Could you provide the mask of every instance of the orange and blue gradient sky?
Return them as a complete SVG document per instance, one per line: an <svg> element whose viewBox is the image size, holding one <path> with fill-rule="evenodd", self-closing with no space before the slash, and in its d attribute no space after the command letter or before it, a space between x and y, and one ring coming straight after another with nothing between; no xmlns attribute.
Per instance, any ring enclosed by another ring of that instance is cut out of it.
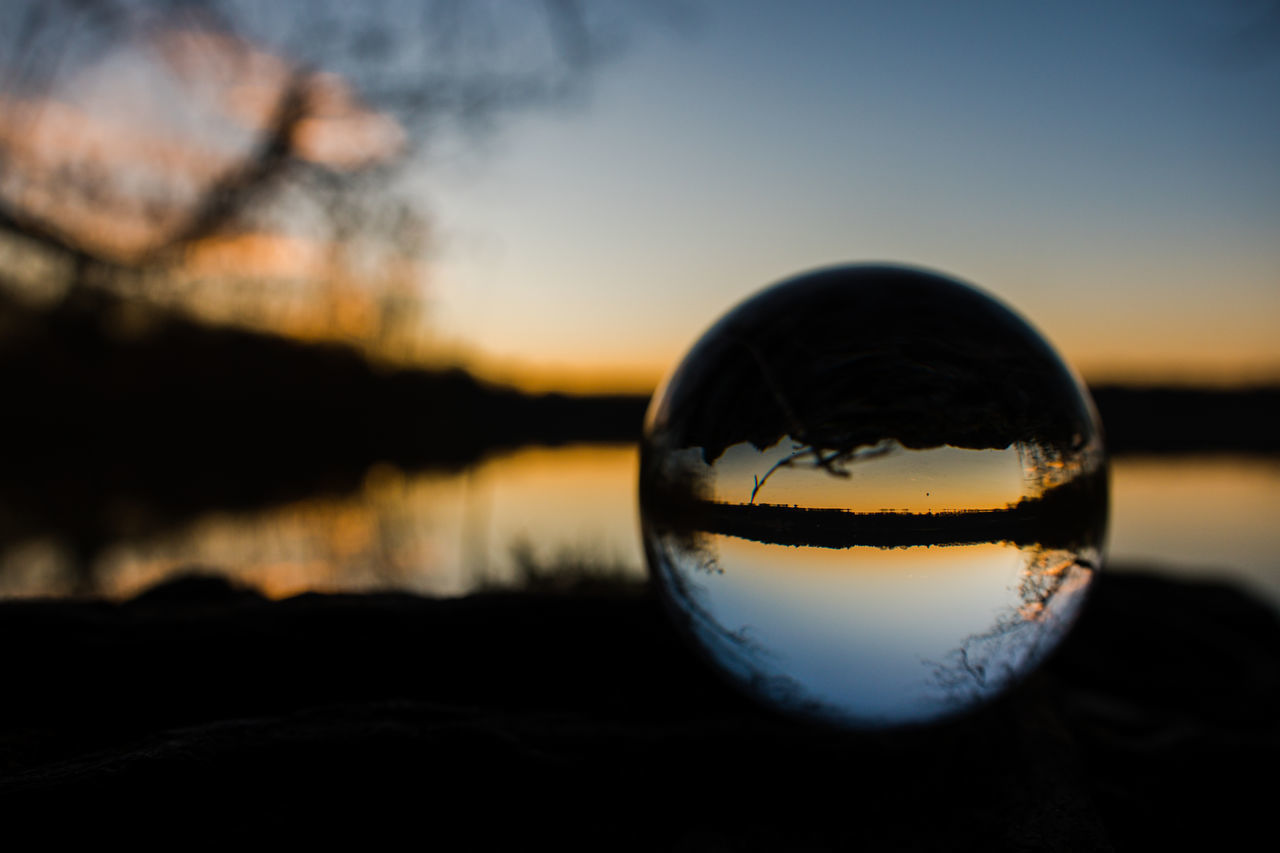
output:
<svg viewBox="0 0 1280 853"><path fill-rule="evenodd" d="M678 32L640 33L623 58L602 68L586 102L549 112L527 112L506 123L477 167L459 171L428 162L412 176L431 200L440 239L429 286L435 330L493 374L537 387L649 389L717 316L760 287L812 267L859 260L899 261L947 272L996 293L1046 334L1088 378L1241 381L1280 377L1280 40L1280 7L1273 3L1146 0L1142 2L759 2L710 0Z"/></svg>

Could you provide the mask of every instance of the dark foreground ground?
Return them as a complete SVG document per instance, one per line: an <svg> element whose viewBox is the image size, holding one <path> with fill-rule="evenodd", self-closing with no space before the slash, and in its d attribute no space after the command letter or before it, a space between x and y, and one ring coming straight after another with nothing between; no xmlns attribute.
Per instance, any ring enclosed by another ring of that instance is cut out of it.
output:
<svg viewBox="0 0 1280 853"><path fill-rule="evenodd" d="M863 735L826 731L772 717L725 689L679 644L653 599L638 591L576 595L493 594L456 600L431 600L402 595L301 597L274 603L214 581L178 581L125 604L34 602L0 604L4 697L0 710L0 806L8 827L37 818L48 837L73 832L131 839L153 835L177 847L211 834L256 839L268 823L290 840L354 830L371 838L408 828L407 844L432 849L527 849L537 840L592 849L719 850L937 849L1140 850L1171 844L1230 849L1272 825L1280 742L1280 627L1275 613L1228 588L1104 574L1076 631L1047 668L1001 702L959 722L926 731Z"/></svg>

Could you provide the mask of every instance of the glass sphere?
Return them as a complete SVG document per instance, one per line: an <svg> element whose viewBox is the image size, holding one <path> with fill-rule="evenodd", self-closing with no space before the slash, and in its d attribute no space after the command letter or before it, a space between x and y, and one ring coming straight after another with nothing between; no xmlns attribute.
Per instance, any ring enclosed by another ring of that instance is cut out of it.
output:
<svg viewBox="0 0 1280 853"><path fill-rule="evenodd" d="M823 269L776 284L736 307L702 337L655 394L646 418L640 473L642 527L649 569L670 614L712 664L749 693L780 710L858 728L922 723L967 710L997 695L1040 663L1070 628L1101 560L1107 517L1107 465L1096 412L1082 384L1034 328L994 298L949 278L911 268L867 265Z"/></svg>

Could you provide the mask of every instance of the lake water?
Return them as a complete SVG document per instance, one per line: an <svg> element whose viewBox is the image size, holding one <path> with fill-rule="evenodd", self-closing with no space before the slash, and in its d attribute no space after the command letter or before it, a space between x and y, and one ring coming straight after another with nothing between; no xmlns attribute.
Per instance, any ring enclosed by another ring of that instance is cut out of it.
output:
<svg viewBox="0 0 1280 853"><path fill-rule="evenodd" d="M479 588L518 584L525 569L570 564L638 578L645 576L636 500L637 450L632 446L573 446L561 448L529 448L493 458L462 474L406 474L386 466L374 466L357 493L314 498L248 514L211 513L163 535L112 544L94 559L95 592L111 598L125 598L179 571L197 567L223 572L279 598L305 591L357 591L398 589L433 595L461 595ZM1151 567L1177 576L1210 576L1234 581L1280 606L1280 457L1121 458L1112 462L1112 515L1108 566L1112 568ZM0 596L66 595L74 588L69 554L57 541L30 540L0 551Z"/></svg>

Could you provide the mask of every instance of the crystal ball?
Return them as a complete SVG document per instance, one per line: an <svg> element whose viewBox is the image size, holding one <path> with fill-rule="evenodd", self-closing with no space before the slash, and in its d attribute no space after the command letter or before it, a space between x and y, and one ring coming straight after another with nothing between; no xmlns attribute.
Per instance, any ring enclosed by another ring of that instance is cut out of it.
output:
<svg viewBox="0 0 1280 853"><path fill-rule="evenodd" d="M856 265L814 271L774 285L737 306L708 330L658 389L647 413L639 467L643 538L651 577L680 630L718 671L753 697L784 712L860 729L921 724L970 710L993 698L1033 670L1061 640L1076 617L1103 556L1109 477L1098 417L1085 387L1039 333L994 297L953 279L906 266Z"/></svg>

